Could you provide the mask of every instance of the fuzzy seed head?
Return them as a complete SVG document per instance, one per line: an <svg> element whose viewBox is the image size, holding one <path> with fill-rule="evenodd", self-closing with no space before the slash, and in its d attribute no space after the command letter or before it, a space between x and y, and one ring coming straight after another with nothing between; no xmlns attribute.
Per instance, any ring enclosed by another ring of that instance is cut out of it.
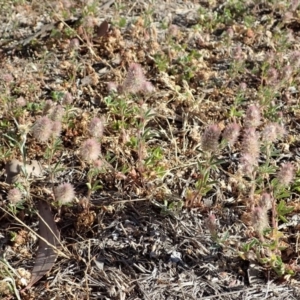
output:
<svg viewBox="0 0 300 300"><path fill-rule="evenodd" d="M225 128L222 134L222 138L231 146L233 146L236 141L237 140L240 133L240 128L239 124L235 123L229 123Z"/></svg>
<svg viewBox="0 0 300 300"><path fill-rule="evenodd" d="M108 82L107 85L107 89L109 93L117 93L119 88L118 89L118 84L115 82Z"/></svg>
<svg viewBox="0 0 300 300"><path fill-rule="evenodd" d="M8 193L7 198L12 204L16 204L22 201L22 195L19 189L15 188L11 189Z"/></svg>
<svg viewBox="0 0 300 300"><path fill-rule="evenodd" d="M6 83L10 83L14 81L14 78L12 74L6 73L8 74L3 74L1 77L2 80Z"/></svg>
<svg viewBox="0 0 300 300"><path fill-rule="evenodd" d="M202 143L201 141L203 151L214 152L218 150L219 143L219 139L221 132L221 130L219 126L217 125L209 125L205 130L202 136Z"/></svg>
<svg viewBox="0 0 300 300"><path fill-rule="evenodd" d="M293 73L293 70L291 66L289 65L286 66L281 70L282 74L282 79L285 80L289 80L291 77Z"/></svg>
<svg viewBox="0 0 300 300"><path fill-rule="evenodd" d="M215 214L213 214L211 213L206 220L206 224L212 236L216 236L217 234L217 223Z"/></svg>
<svg viewBox="0 0 300 300"><path fill-rule="evenodd" d="M290 11L296 11L300 3L300 1L298 0L292 0L289 8Z"/></svg>
<svg viewBox="0 0 300 300"><path fill-rule="evenodd" d="M23 107L26 105L26 101L24 97L20 96L21 97L17 98L15 104L16 102L16 106Z"/></svg>
<svg viewBox="0 0 300 300"><path fill-rule="evenodd" d="M97 23L96 18L95 18L92 16L86 16L83 20L83 26L86 28L94 28L94 27Z"/></svg>
<svg viewBox="0 0 300 300"><path fill-rule="evenodd" d="M102 120L96 117L94 117L90 122L88 130L89 130L90 135L96 138L101 138L103 136L104 128L104 124Z"/></svg>
<svg viewBox="0 0 300 300"><path fill-rule="evenodd" d="M242 174L247 175L245 176L250 176L252 175L255 168L258 164L258 159L260 150L259 133L255 131L255 128L249 128L244 131L242 143L242 149L239 168Z"/></svg>
<svg viewBox="0 0 300 300"><path fill-rule="evenodd" d="M142 84L141 91L144 93L151 93L155 91L155 88L150 81L146 81Z"/></svg>
<svg viewBox="0 0 300 300"><path fill-rule="evenodd" d="M288 186L292 182L294 175L294 166L289 162L285 163L283 163L280 168L277 174L277 178L279 183L284 186Z"/></svg>
<svg viewBox="0 0 300 300"><path fill-rule="evenodd" d="M73 38L73 40L72 38L69 45L69 49L71 50L75 50L79 49L80 45L80 43L78 39L77 38Z"/></svg>
<svg viewBox="0 0 300 300"><path fill-rule="evenodd" d="M298 69L300 66L300 51L297 50L295 51L291 54L290 59L291 65L292 65L294 69Z"/></svg>
<svg viewBox="0 0 300 300"><path fill-rule="evenodd" d="M258 163L256 158L252 156L252 155L248 153L243 153L240 159L239 168L240 172L246 176L250 176L252 175L254 170Z"/></svg>
<svg viewBox="0 0 300 300"><path fill-rule="evenodd" d="M242 154L250 154L256 160L258 159L260 151L260 146L259 133L254 129L256 128L249 128L244 131L242 143Z"/></svg>
<svg viewBox="0 0 300 300"><path fill-rule="evenodd" d="M64 115L65 111L65 109L60 105L58 105L54 107L50 115L50 118L54 121L61 121Z"/></svg>
<svg viewBox="0 0 300 300"><path fill-rule="evenodd" d="M265 229L267 229L269 226L267 211L267 209L262 207L255 207L252 211L252 225L258 234L261 235Z"/></svg>
<svg viewBox="0 0 300 300"><path fill-rule="evenodd" d="M241 82L239 85L239 91L241 92L245 92L247 89L247 84L245 82Z"/></svg>
<svg viewBox="0 0 300 300"><path fill-rule="evenodd" d="M226 30L226 34L229 38L233 38L234 34L234 31L232 27L230 27Z"/></svg>
<svg viewBox="0 0 300 300"><path fill-rule="evenodd" d="M68 9L70 9L72 6L71 2L67 0L62 0L61 2L63 6L63 8Z"/></svg>
<svg viewBox="0 0 300 300"><path fill-rule="evenodd" d="M38 141L43 142L47 142L51 136L52 132L52 128L53 124L52 120L47 117L48 116L43 116L36 121L32 129L33 135Z"/></svg>
<svg viewBox="0 0 300 300"><path fill-rule="evenodd" d="M61 205L67 204L73 200L75 196L74 188L73 188L72 184L68 183L64 183L54 188L54 196L56 201Z"/></svg>
<svg viewBox="0 0 300 300"><path fill-rule="evenodd" d="M247 110L246 113L244 124L246 128L250 128L251 127L255 128L259 126L261 122L261 115L259 107L256 105L250 105Z"/></svg>
<svg viewBox="0 0 300 300"><path fill-rule="evenodd" d="M244 57L243 56L243 51L240 45L236 46L232 51L233 53L233 57L238 61L242 61Z"/></svg>
<svg viewBox="0 0 300 300"><path fill-rule="evenodd" d="M267 143L272 143L279 139L281 139L285 133L285 131L283 127L279 124L275 122L272 122L267 124L262 132L262 140Z"/></svg>
<svg viewBox="0 0 300 300"><path fill-rule="evenodd" d="M89 161L93 161L97 159L100 153L100 144L93 138L89 138L91 139L88 139L84 142L83 143L80 148L80 155L84 160Z"/></svg>
<svg viewBox="0 0 300 300"><path fill-rule="evenodd" d="M274 68L270 68L267 72L266 77L268 78L266 78L268 83L271 84L276 84L278 79L278 71Z"/></svg>
<svg viewBox="0 0 300 300"><path fill-rule="evenodd" d="M94 161L93 164L94 168L98 170L102 170L102 169L105 165L104 161L102 159L98 159Z"/></svg>
<svg viewBox="0 0 300 300"><path fill-rule="evenodd" d="M139 92L143 90L143 85L145 84L146 80L146 79L141 66L139 64L135 63L131 63L129 67L128 72L125 79L122 87L122 91L125 92L131 93L135 93Z"/></svg>
<svg viewBox="0 0 300 300"><path fill-rule="evenodd" d="M168 32L169 36L173 37L177 37L179 33L179 27L177 25L173 24L171 24L168 29Z"/></svg>
<svg viewBox="0 0 300 300"><path fill-rule="evenodd" d="M62 125L60 121L54 121L52 125L52 137L55 138L59 137L61 133L62 129Z"/></svg>
<svg viewBox="0 0 300 300"><path fill-rule="evenodd" d="M68 92L67 91L64 95L62 102L63 105L71 105L73 101L73 99L72 95Z"/></svg>

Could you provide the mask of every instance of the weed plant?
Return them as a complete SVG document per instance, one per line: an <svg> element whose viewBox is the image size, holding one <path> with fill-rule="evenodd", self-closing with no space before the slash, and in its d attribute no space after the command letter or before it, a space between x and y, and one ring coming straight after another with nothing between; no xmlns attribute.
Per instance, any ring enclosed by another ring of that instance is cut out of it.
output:
<svg viewBox="0 0 300 300"><path fill-rule="evenodd" d="M55 27L49 36L52 55L43 47L37 52L38 62L31 61L32 67L39 70L42 89L32 81L38 78L8 70L1 74L0 91L0 145L0 161L5 169L2 183L4 192L2 209L10 220L23 220L35 214L33 207L41 199L46 199L56 213L57 220L73 216L78 230L83 223L91 234L99 210L112 211L109 205L95 205L95 199L101 194L110 191L127 199L145 199L158 205L165 217L179 218L186 213L198 210L211 237L212 244L220 249L229 248L232 237L228 231L222 229L223 212L228 206L234 211L242 207L238 220L247 227L235 250L235 256L243 260L253 261L274 272L276 277L287 279L297 274L297 267L286 257L292 243L285 230L294 212L299 210L297 199L300 188L300 174L297 157L292 151L298 144L299 101L295 97L299 80L299 50L294 50L287 13L272 36L259 25L253 12L261 6L256 0L252 5L242 5L240 1L228 1L218 9L198 8L196 21L187 35L181 27L164 20L155 28L151 6L138 17L127 20L121 12L123 8L120 1L115 3L115 17L108 32L99 37L95 34L97 2L82 6L82 19L76 31L64 23L64 30ZM19 298L18 288L27 284L17 282L18 275L3 257L0 262L3 267L0 284L6 283L1 293L6 294L7 287ZM67 7L68 1L64 1L66 7L60 12L51 7L58 20L73 16L76 5ZM275 0L264 26L273 26L274 13L283 9ZM45 94L48 78L57 67L57 73L50 93ZM299 13L296 0L287 9L291 15ZM11 230L11 243L20 238L20 231ZM55 68L48 72L49 61L55 63ZM233 198L233 204L228 205L227 198ZM58 49L60 56L54 52Z"/></svg>

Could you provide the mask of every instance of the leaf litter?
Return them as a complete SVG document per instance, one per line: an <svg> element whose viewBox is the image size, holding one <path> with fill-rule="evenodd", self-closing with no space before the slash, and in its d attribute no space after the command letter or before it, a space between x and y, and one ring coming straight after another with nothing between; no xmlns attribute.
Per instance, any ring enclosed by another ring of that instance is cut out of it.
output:
<svg viewBox="0 0 300 300"><path fill-rule="evenodd" d="M37 227L29 205L38 207L40 236L36 258L32 240L22 241L19 248L6 245L7 258L11 260L16 268L26 259L33 265L31 281L23 299L42 299L58 297L65 299L201 299L297 299L299 295L299 275L281 283L272 272L259 266L250 256L243 260L237 256L237 251L246 238L253 233L246 220L245 201L242 194L235 193L241 183L234 177L230 183L222 171L217 179L223 184L203 199L199 197L199 208L187 209L181 202L189 196L189 191L198 175L195 166L199 139L196 131L213 122L226 119L225 113L235 100L234 96L242 91L238 84L245 81L249 86L244 98L251 99L257 96L259 81L276 80L276 75L265 80L261 64L275 47L276 31L287 26L292 36L298 22L295 14L278 23L271 21L279 19L282 3L264 4L251 1L245 6L251 16L256 18L258 27L246 28L252 19L240 20L241 6L229 11L226 1L203 1L199 3L184 1L158 1L154 4L146 1L124 2L122 8L117 1L97 2L96 10L97 22L82 15L80 5L69 1L77 13L73 22L73 13L68 9L61 14L61 5L68 5L67 1L59 2L55 8L53 2L42 4L34 1L24 9L22 4L3 9L1 13L7 26L3 31L2 68L13 74L17 88L10 83L13 96L23 96L33 108L33 116L25 116L32 120L36 117L35 106L39 101L57 97L52 92L70 91L75 99L74 125L64 129L62 139L68 153L55 158L69 166L58 173L57 184L62 180L75 183L79 198L86 196L84 177L86 165L77 166L74 151L81 133L86 132L86 112L105 115L109 123L101 145L103 153L115 154L115 166L132 163L137 155L144 155L145 145L134 151L126 146L136 134L136 128L122 128L121 133L115 131L121 120L118 110L108 101L107 82L113 82L116 87L123 83L130 63L137 62L141 64L146 75L156 89L141 105L152 109L158 114L148 123L159 131L148 144L153 147L159 144L169 156L155 167L165 166L170 170L163 178L163 182L150 172L142 179L143 165L137 165L125 175L112 170L101 177L102 190L93 194L90 203L84 208L80 202L73 207L51 208L57 212L54 221L49 204L43 201L48 181L34 181L41 174L32 163L24 165L18 160L1 160L3 168L7 162L6 183L14 183L24 167L33 183L31 187L32 197L23 219L31 227ZM226 248L214 242L205 224L205 218L212 208L219 219L219 230ZM42 157L43 147L29 139L28 156L32 161ZM283 89L282 93L297 117L298 101L293 93ZM69 257L57 257L56 249L61 243L73 254ZM218 13L223 17L219 24L198 32L199 26L209 25ZM287 122L297 135L299 117ZM1 230L11 230L11 219L1 225ZM239 71L244 58L248 70L244 73ZM10 76L2 76L2 84L11 80ZM226 172L235 168L233 155L231 164ZM295 251L291 250L290 259L296 259ZM8 185L0 184L5 194ZM136 112L135 120L144 118ZM290 135L293 147L298 147ZM195 198L195 191L191 190L190 195ZM173 25L166 29L165 24ZM290 242L296 238L291 235Z"/></svg>
<svg viewBox="0 0 300 300"><path fill-rule="evenodd" d="M32 275L31 280L26 289L30 288L48 272L51 270L55 263L55 261L58 255L56 249L59 244L59 232L51 212L50 206L47 202L43 201L38 201L39 223L39 234L42 238L39 239L38 251L36 255L34 266L32 270Z"/></svg>

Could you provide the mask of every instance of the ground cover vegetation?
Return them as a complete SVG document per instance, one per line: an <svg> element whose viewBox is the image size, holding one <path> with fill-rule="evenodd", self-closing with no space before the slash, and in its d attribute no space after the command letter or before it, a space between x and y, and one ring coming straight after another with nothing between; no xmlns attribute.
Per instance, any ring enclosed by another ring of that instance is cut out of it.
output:
<svg viewBox="0 0 300 300"><path fill-rule="evenodd" d="M299 246L300 175L299 162L300 108L299 104L300 58L299 41L300 1L213 0L203 1L125 1L117 0L1 1L0 48L1 67L0 82L0 235L1 247L0 270L0 299L270 299L300 299Z"/></svg>

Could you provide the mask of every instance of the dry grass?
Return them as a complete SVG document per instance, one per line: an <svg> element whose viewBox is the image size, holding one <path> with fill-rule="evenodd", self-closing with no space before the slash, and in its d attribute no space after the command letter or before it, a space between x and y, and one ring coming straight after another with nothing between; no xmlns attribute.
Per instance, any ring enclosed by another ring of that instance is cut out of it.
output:
<svg viewBox="0 0 300 300"><path fill-rule="evenodd" d="M0 225L2 256L0 263L0 292L2 299L192 299L299 299L298 235L299 223L299 117L299 13L297 0L288 5L283 1L223 1L142 1L7 1L1 1L0 52L1 63L0 86L0 124L1 206ZM52 269L30 289L25 289L30 282L30 273L34 265L38 242L38 222L37 203L44 200L49 203L60 234L60 244L57 248L58 257ZM257 164L249 171L242 168L243 157L256 141L246 145L247 127L252 127L259 137ZM210 141L230 123L237 123L241 129L238 140L229 148L219 136ZM36 132L36 122L41 116L57 121L59 136L42 130ZM284 134L268 144L264 132L270 122L284 129ZM283 186L279 170L283 163L293 169L291 182ZM104 124L103 135L89 126L95 116ZM248 112L257 106L261 116L258 124L254 126ZM75 188L66 196L56 187L67 182ZM17 192L13 188L21 190L22 203L12 204ZM92 155L84 145L87 138L94 149ZM265 193L271 196L271 203L262 203ZM15 170L7 167L14 158ZM53 107L46 109L50 99Z"/></svg>

